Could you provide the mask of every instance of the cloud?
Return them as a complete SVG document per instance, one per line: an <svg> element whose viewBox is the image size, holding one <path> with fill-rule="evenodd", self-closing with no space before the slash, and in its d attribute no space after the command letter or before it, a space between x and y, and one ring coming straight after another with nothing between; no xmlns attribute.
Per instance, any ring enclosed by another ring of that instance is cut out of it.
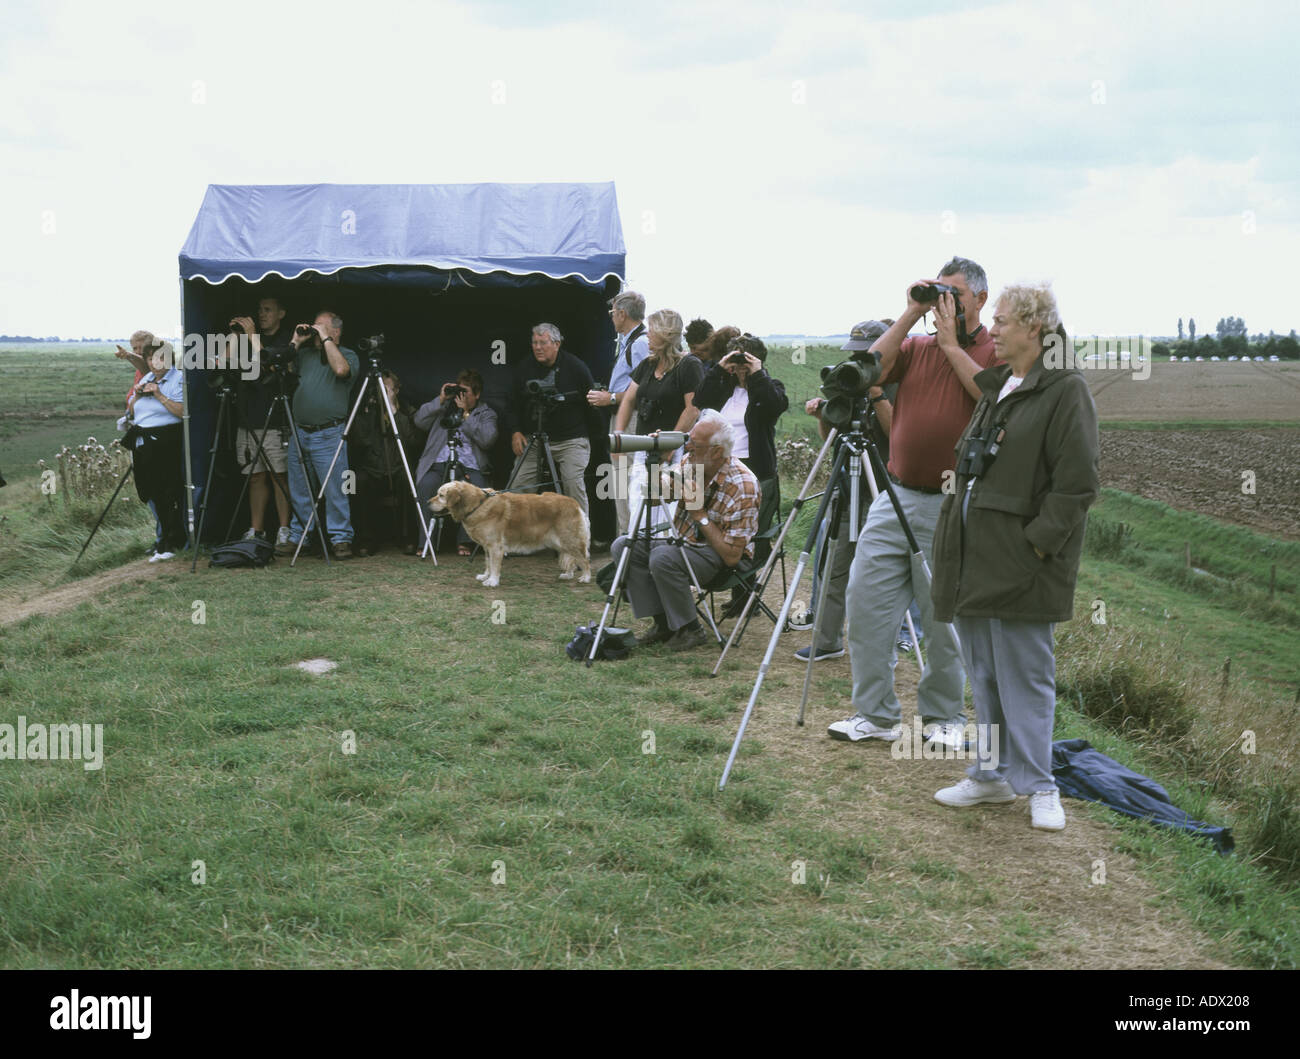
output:
<svg viewBox="0 0 1300 1059"><path fill-rule="evenodd" d="M1300 16L1288 6L1237 4L1225 11L1174 4L917 4L664 2L653 9L490 2L317 4L310 19L277 5L238 0L198 13L161 3L19 5L0 53L0 158L8 185L0 210L9 248L0 275L9 297L0 331L124 334L143 324L163 328L176 314L175 260L208 183L332 183L578 180L616 180L633 277L656 304L733 320L753 330L835 331L864 316L894 315L902 286L957 251L983 261L993 277L1053 274L1070 319L1099 330L1172 329L1177 316L1245 315L1251 328L1289 330L1288 308L1258 295L1258 276L1285 268L1296 236L1297 102L1286 80ZM1202 274L1193 284L1173 264L1191 261ZM56 232L43 232L46 211L54 211Z"/></svg>

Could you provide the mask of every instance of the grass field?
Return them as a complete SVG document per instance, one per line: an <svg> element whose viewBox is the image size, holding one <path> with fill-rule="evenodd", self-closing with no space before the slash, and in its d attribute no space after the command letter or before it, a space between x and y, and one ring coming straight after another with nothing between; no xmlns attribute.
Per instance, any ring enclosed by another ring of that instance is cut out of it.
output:
<svg viewBox="0 0 1300 1059"><path fill-rule="evenodd" d="M1238 855L1216 858L1204 844L1068 800L1069 828L1059 836L1033 832L1021 806L956 814L932 803L931 793L960 773L956 762L894 760L885 747L830 743L823 725L849 713L847 660L820 666L807 727L791 724L804 672L788 654L807 639L783 638L728 791L715 786L768 634L758 623L714 681L709 653L674 659L653 650L587 670L561 653L574 626L599 614L599 592L555 581L553 559L510 557L500 589L482 590L467 563L447 557L437 569L398 557L242 572L125 562L151 525L133 499L96 542L80 580L65 573L91 510L45 498L0 455L13 486L0 492L0 598L59 599L30 618L0 625L0 722L103 723L104 763L0 761L0 959L6 967L1115 967L1298 966L1297 918L1294 701L1300 682L1294 651L1299 560L1296 546L1111 491L1098 503L1077 599L1082 618L1061 631L1057 738L1081 737L1167 786L1177 805L1237 832ZM1120 676L1165 696L1117 725L1102 700ZM779 367L795 409L816 392L816 368L840 354L810 349L806 363ZM83 413L111 405L124 369L110 359L102 394L41 411ZM916 665L905 658L897 671L909 723ZM320 656L338 663L333 673L313 677L293 665ZM805 436L812 421L792 413L780 425L784 436ZM1181 566L1185 539L1204 542L1192 574ZM1107 624L1087 621L1095 599L1106 602ZM1255 754L1239 750L1244 729L1255 733ZM0 384L13 364L0 351Z"/></svg>

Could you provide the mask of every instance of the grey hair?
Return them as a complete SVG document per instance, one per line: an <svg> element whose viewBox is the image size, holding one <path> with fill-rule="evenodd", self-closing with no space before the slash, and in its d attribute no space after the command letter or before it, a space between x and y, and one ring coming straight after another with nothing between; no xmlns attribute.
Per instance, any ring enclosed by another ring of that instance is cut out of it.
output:
<svg viewBox="0 0 1300 1059"><path fill-rule="evenodd" d="M977 294L988 290L988 283L986 274L984 269L972 260L955 256L950 261L943 265L937 274L939 277L961 273L964 277L971 292Z"/></svg>
<svg viewBox="0 0 1300 1059"><path fill-rule="evenodd" d="M545 335L558 345L562 343L563 337L561 333L557 327L551 323L543 322L533 327L532 332L535 335Z"/></svg>
<svg viewBox="0 0 1300 1059"><path fill-rule="evenodd" d="M646 307L645 299L643 295L635 291L628 290L621 293L611 300L611 308L621 310L631 319L639 322L644 320Z"/></svg>
<svg viewBox="0 0 1300 1059"><path fill-rule="evenodd" d="M335 311L328 309L322 309L316 314L317 318L323 315L328 316L330 320L330 326L337 329L341 332L343 327L343 320Z"/></svg>
<svg viewBox="0 0 1300 1059"><path fill-rule="evenodd" d="M145 346L151 346L155 344L156 340L154 334L147 330L136 330L130 337L129 341L134 342L139 339Z"/></svg>
<svg viewBox="0 0 1300 1059"><path fill-rule="evenodd" d="M735 440L735 432L732 424L717 411L712 409L701 410L697 423L714 423L715 427L710 437L710 446L716 445L723 449L724 458L730 459L734 448Z"/></svg>

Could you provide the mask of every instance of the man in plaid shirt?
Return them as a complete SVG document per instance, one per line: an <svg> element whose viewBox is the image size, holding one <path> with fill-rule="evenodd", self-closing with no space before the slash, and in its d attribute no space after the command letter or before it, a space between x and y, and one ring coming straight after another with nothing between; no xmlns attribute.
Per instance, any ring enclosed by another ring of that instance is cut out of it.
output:
<svg viewBox="0 0 1300 1059"><path fill-rule="evenodd" d="M637 541L628 562L626 584L636 617L653 616L654 628L637 640L641 644L668 642L670 650L679 651L697 647L708 640L696 614L691 571L701 586L706 586L726 567L732 567L753 553L752 539L757 532L760 496L757 478L732 455L734 435L731 425L716 412L705 410L689 434L681 464L683 497L674 520L674 532L685 541L680 547L665 541ZM610 552L616 563L627 544L627 537L617 539Z"/></svg>

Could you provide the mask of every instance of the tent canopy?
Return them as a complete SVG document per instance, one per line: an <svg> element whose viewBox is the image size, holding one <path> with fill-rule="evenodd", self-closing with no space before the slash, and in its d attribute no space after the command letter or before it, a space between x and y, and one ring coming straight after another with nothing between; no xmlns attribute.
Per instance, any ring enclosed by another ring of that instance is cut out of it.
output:
<svg viewBox="0 0 1300 1059"><path fill-rule="evenodd" d="M391 266L413 266L445 273L462 270L481 275L500 271L511 276L539 275L553 279L573 277L597 287L625 272L625 250L613 183L485 184L429 185L210 185L180 256L181 279L219 284L237 277L253 284L271 275L293 280L308 271L330 276L345 269L377 269L391 283Z"/></svg>

